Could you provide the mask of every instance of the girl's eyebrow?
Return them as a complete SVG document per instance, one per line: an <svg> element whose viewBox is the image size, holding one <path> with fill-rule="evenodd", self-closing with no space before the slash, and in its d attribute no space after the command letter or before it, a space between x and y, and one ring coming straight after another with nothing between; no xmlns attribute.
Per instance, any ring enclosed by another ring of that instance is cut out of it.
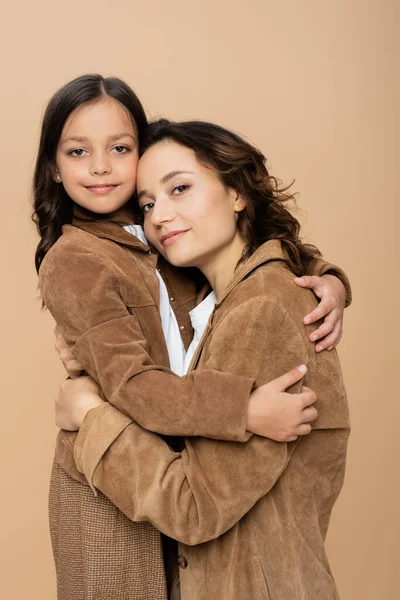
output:
<svg viewBox="0 0 400 600"><path fill-rule="evenodd" d="M107 138L110 141L116 141L123 138L128 137L129 137L135 142L137 141L136 140L135 136L128 132L123 132L125 133L120 133L112 135ZM75 137L69 137L64 139L61 143L64 144L70 142L76 142L80 143L89 141L87 137L83 137L77 136Z"/></svg>

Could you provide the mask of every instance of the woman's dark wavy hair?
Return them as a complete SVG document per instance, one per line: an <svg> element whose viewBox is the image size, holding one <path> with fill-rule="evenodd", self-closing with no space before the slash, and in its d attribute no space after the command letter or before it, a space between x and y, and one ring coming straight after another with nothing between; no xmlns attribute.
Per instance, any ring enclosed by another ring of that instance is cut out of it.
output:
<svg viewBox="0 0 400 600"><path fill-rule="evenodd" d="M62 184L57 183L53 180L57 147L65 123L72 112L82 105L93 103L105 97L110 97L121 103L130 114L135 125L140 139L143 135L147 126L147 119L142 104L131 88L122 80L112 77L105 78L98 74L86 74L71 81L58 90L48 103L43 120L33 182L34 209L32 219L36 225L41 238L35 253L35 264L37 273L46 254L61 235L63 225L72 221L74 203L65 190Z"/></svg>
<svg viewBox="0 0 400 600"><path fill-rule="evenodd" d="M204 165L212 168L218 175L224 186L234 190L246 200L246 208L238 214L237 226L248 242L242 260L246 260L260 245L269 240L276 239L281 241L290 268L298 276L310 271L311 263L320 253L315 246L302 243L300 239L300 224L284 205L291 200L295 203L294 194L287 193L290 187L280 187L280 182L268 172L264 155L256 148L236 134L217 125L199 121L175 122L162 119L150 123L140 145L141 155L152 146L164 140L171 140L194 151L198 160Z"/></svg>

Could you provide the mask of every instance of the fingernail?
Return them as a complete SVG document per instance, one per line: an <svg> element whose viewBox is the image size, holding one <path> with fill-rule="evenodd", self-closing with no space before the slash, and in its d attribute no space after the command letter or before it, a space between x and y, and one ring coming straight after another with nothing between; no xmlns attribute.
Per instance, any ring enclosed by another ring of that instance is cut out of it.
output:
<svg viewBox="0 0 400 600"><path fill-rule="evenodd" d="M295 277L294 280L300 282L304 282L304 278L300 277Z"/></svg>
<svg viewBox="0 0 400 600"><path fill-rule="evenodd" d="M316 352L319 352L323 350L323 346L317 346L316 348Z"/></svg>
<svg viewBox="0 0 400 600"><path fill-rule="evenodd" d="M328 347L328 351L334 350L332 349L335 347L332 346L330 347Z"/></svg>
<svg viewBox="0 0 400 600"><path fill-rule="evenodd" d="M310 322L310 317L305 317L304 319L304 323L307 324Z"/></svg>
<svg viewBox="0 0 400 600"><path fill-rule="evenodd" d="M314 335L314 333L311 337L311 341L315 341L317 339L317 335Z"/></svg>
<svg viewBox="0 0 400 600"><path fill-rule="evenodd" d="M297 368L301 373L305 374L307 371L307 366L303 364L297 367Z"/></svg>

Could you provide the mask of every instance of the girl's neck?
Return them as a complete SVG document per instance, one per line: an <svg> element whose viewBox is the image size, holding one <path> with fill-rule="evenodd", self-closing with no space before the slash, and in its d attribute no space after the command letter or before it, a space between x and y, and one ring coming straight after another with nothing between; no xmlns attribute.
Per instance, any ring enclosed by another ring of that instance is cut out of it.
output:
<svg viewBox="0 0 400 600"><path fill-rule="evenodd" d="M83 207L75 203L74 208L74 216L78 218L91 220L111 222L118 223L122 225L128 225L135 224L134 216L131 208L126 205L111 213L101 214L90 211Z"/></svg>

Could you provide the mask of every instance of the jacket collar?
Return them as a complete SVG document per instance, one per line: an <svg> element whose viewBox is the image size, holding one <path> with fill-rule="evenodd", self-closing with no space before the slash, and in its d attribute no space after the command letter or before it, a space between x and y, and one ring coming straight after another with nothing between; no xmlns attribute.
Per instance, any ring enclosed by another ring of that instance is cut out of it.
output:
<svg viewBox="0 0 400 600"><path fill-rule="evenodd" d="M215 306L219 306L232 290L254 270L261 265L270 262L276 261L287 262L287 258L284 253L281 243L279 240L274 239L266 242L259 247L251 256L248 260L241 264L236 269L234 277L229 285L217 302Z"/></svg>
<svg viewBox="0 0 400 600"><path fill-rule="evenodd" d="M126 224L126 215L124 221L121 214L121 222L118 222L118 213L115 214L114 221L101 220L98 215L75 205L72 225L97 237L111 240L120 244L145 252L150 252L150 246L143 243L135 236L124 229L123 225Z"/></svg>

